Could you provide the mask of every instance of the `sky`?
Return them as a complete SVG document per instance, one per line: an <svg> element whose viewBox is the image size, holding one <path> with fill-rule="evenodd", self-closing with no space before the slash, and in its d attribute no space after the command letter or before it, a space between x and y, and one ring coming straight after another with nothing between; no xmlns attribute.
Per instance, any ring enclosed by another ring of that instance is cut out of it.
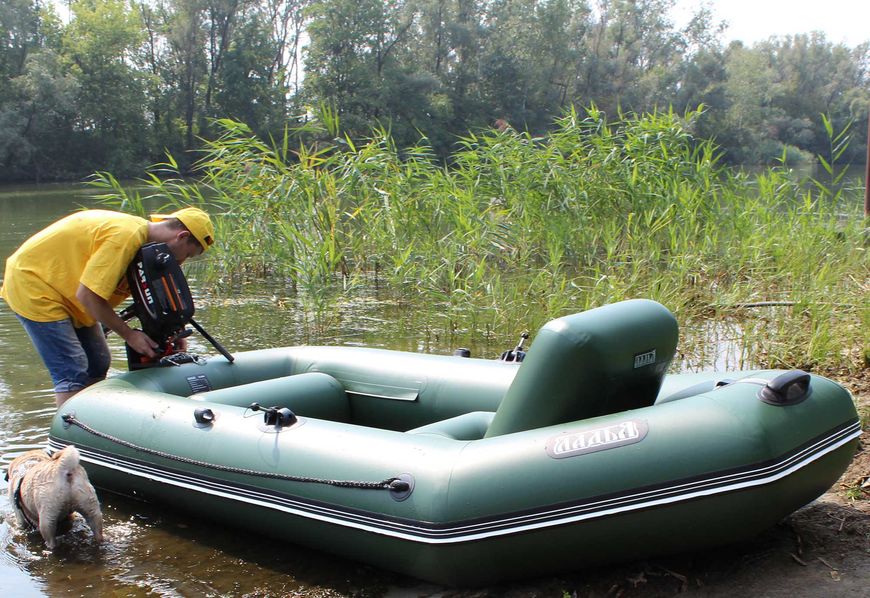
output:
<svg viewBox="0 0 870 598"><path fill-rule="evenodd" d="M715 22L725 20L729 24L722 39L727 43L732 40L741 40L749 45L775 35L780 36L819 30L825 33L828 40L833 43L844 43L851 48L870 39L870 0L676 0L675 8L671 16L675 24L680 26L686 23L694 10L703 4L710 4L713 9ZM65 20L68 14L67 0L51 0L56 4L58 13Z"/></svg>
<svg viewBox="0 0 870 598"><path fill-rule="evenodd" d="M726 20L729 24L723 37L724 41L741 40L749 45L775 35L780 36L799 33L808 33L815 30L824 32L828 40L833 43L843 43L851 48L870 39L870 0L708 0L703 4L711 4L714 14L714 21ZM702 0L677 0L673 18L675 23L681 24L689 13L702 4Z"/></svg>

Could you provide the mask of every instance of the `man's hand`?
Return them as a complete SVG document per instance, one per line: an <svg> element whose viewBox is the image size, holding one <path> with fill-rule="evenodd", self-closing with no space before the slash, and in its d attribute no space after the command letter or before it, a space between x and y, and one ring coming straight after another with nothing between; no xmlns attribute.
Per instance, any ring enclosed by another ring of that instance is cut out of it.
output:
<svg viewBox="0 0 870 598"><path fill-rule="evenodd" d="M159 345L142 331L132 329L121 319L108 302L85 286L80 284L76 293L76 297L92 317L106 326L121 337L132 348L139 353L153 359L157 355L156 350Z"/></svg>
<svg viewBox="0 0 870 598"><path fill-rule="evenodd" d="M131 329L128 328L130 331L128 335L123 337L126 343L133 349L140 354L152 358L156 357L157 355L155 350L159 347L157 343L143 332L139 330Z"/></svg>
<svg viewBox="0 0 870 598"><path fill-rule="evenodd" d="M175 340L174 345L177 350L181 352L187 352L188 346L187 335L182 337Z"/></svg>

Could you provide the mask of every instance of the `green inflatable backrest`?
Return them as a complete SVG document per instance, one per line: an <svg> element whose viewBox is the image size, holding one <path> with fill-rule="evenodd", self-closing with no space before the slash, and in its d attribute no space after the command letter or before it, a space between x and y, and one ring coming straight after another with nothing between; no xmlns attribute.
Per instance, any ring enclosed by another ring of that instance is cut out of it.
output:
<svg viewBox="0 0 870 598"><path fill-rule="evenodd" d="M636 299L612 304L554 320L543 326L534 339L486 434L490 437L569 422L654 404L664 376L675 354L678 332L676 320L669 310L655 301Z"/></svg>

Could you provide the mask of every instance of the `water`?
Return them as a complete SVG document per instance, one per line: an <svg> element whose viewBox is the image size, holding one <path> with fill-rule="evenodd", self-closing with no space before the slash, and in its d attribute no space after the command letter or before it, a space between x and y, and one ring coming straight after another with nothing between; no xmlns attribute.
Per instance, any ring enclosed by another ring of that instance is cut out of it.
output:
<svg viewBox="0 0 870 598"><path fill-rule="evenodd" d="M40 536L10 527L11 508L5 490L0 497L0 590L3 596L110 595L137 596L391 595L438 591L411 580L292 545L249 535L234 528L189 518L168 507L148 505L104 493L100 496L105 518L105 543L95 547L84 524L79 524L54 553L44 552ZM470 347L475 356L495 357L519 337L493 338L480 331L439 332L441 327L414 320L413 310L402 309L372 289L356 295L356 299L334 306L323 321L304 313L283 281L203 287L195 278L195 263L191 283L197 304L197 321L231 351L302 344L364 345L434 353L449 353L457 346ZM30 449L44 447L55 408L49 377L18 321L4 303L0 302L0 464L4 468L14 457ZM94 197L79 186L0 187L0 265L31 234L81 206L97 207ZM678 369L721 369L744 366L737 327L715 321L697 329L680 350ZM127 369L123 344L112 334L113 373ZM190 349L198 354L215 352L199 336L191 338Z"/></svg>
<svg viewBox="0 0 870 598"><path fill-rule="evenodd" d="M147 596L294 595L382 594L407 582L396 576L283 543L249 537L239 530L189 518L164 507L151 506L108 494L100 494L105 520L105 543L95 547L84 524L78 525L54 553L44 552L40 535L23 533L7 521L13 516L4 485L0 501L0 592L4 596L106 595ZM195 279L191 282L198 302L197 320L231 351L315 342L432 348L431 343L399 336L401 321L384 326L388 313L374 300L340 306L336 327L317 332L299 313L280 283L270 286L254 285L207 294L198 292ZM4 303L0 302L0 463L3 469L14 457L30 449L44 447L55 408L49 377L18 321ZM0 264L32 233L81 206L97 207L94 197L79 187L61 185L0 188ZM110 336L114 373L126 369L123 345L117 337ZM201 338L193 338L190 349L202 353L214 353Z"/></svg>

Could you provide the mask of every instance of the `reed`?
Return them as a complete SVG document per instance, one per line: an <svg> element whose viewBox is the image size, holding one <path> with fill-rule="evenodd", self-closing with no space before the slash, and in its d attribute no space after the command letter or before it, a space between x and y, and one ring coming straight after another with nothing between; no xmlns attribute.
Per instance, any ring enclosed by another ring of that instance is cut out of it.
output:
<svg viewBox="0 0 870 598"><path fill-rule="evenodd" d="M750 178L720 166L714 143L694 138L691 125L701 112L622 115L612 122L594 106L582 111L569 109L544 138L513 130L474 132L459 140L449 165L437 164L424 138L417 147L399 150L383 128L361 141L340 136L338 117L331 111L301 130L287 129L280 140L257 140L244 124L219 120L225 134L206 145L199 167L203 181L192 201L208 200L219 207L219 243L210 263L212 278L231 279L246 275L286 277L315 324L329 325L337 304L373 289L416 313L425 327L512 337L517 329L534 329L552 317L632 297L648 297L664 303L690 328L706 321L739 322L740 338L735 339L748 364L809 367L854 366L868 346L868 262L858 202L833 189L839 174L832 169L830 181L799 181L783 166ZM169 202L186 202L177 178L152 173L146 183ZM829 129L833 153L841 152L846 135ZM111 177L105 176L97 182L119 193Z"/></svg>

